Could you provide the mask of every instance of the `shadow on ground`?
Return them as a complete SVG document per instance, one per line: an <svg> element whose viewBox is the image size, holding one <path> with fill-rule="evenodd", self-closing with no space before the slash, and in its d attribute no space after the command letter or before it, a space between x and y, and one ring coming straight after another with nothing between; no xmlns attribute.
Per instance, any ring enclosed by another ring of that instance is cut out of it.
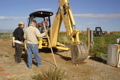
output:
<svg viewBox="0 0 120 80"><path fill-rule="evenodd" d="M103 60L102 58L96 57L91 57L89 58L98 62L100 62L106 64L107 64L107 61Z"/></svg>

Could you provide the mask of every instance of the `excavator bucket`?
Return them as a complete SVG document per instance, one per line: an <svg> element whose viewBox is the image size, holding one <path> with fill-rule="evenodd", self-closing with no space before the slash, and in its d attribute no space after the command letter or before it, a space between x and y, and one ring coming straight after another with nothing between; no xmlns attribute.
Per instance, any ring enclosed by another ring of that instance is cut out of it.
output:
<svg viewBox="0 0 120 80"><path fill-rule="evenodd" d="M71 57L72 55L71 59L74 64L77 64L83 62L88 56L88 50L86 45L82 44L78 45L74 45L70 46L71 50Z"/></svg>

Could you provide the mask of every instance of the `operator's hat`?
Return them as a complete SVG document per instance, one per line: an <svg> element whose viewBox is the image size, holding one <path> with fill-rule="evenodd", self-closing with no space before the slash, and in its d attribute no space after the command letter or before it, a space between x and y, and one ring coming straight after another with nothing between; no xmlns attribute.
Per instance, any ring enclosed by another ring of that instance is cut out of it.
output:
<svg viewBox="0 0 120 80"><path fill-rule="evenodd" d="M19 22L18 25L22 24L26 24L23 22Z"/></svg>

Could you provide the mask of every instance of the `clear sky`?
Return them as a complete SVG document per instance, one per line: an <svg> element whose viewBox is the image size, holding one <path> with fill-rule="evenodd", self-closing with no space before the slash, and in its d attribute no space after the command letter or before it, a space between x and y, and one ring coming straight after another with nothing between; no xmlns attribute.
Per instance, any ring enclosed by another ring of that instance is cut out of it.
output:
<svg viewBox="0 0 120 80"><path fill-rule="evenodd" d="M120 31L120 0L69 0L70 4L74 17L74 18L76 22L76 28L79 30L87 30L87 28L91 28L89 29L94 30L94 28L100 26L105 31ZM29 14L35 11L40 10L46 10L51 11L55 14L57 11L59 4L58 5L58 0L0 0L0 30L14 30L17 26L17 24L21 21L25 22L27 25L27 19ZM63 25L61 30L64 30Z"/></svg>

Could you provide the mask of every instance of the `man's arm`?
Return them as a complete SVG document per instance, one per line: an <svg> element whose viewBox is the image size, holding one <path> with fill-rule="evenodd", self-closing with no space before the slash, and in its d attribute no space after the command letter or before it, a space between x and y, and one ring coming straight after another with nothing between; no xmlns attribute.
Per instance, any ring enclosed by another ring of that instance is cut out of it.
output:
<svg viewBox="0 0 120 80"><path fill-rule="evenodd" d="M24 39L27 39L26 30L24 32Z"/></svg>
<svg viewBox="0 0 120 80"><path fill-rule="evenodd" d="M43 32L45 33L40 33L40 32L36 27L36 29L35 33L38 38L43 37L47 34L47 31Z"/></svg>
<svg viewBox="0 0 120 80"><path fill-rule="evenodd" d="M46 26L44 22L43 21L43 25L44 31L46 28Z"/></svg>
<svg viewBox="0 0 120 80"><path fill-rule="evenodd" d="M43 27L45 31L48 25L48 23L47 22L43 22Z"/></svg>

